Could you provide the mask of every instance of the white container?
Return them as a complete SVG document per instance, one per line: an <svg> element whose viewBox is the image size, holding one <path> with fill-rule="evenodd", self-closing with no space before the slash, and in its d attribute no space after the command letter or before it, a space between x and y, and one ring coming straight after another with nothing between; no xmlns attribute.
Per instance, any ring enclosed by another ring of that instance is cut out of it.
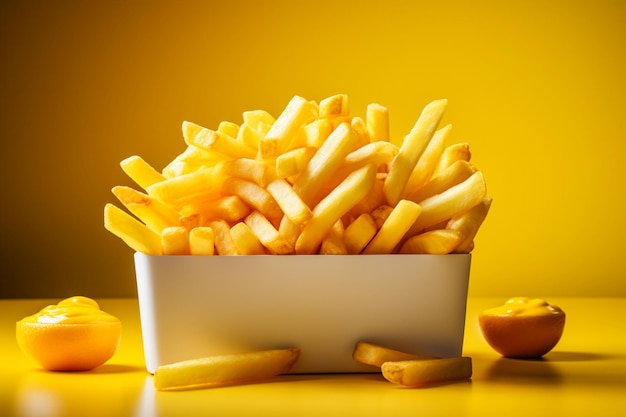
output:
<svg viewBox="0 0 626 417"><path fill-rule="evenodd" d="M135 265L146 367L151 374L161 365L188 359L220 354L299 346L301 354L291 373L327 373L376 372L374 368L360 364L352 359L352 353L357 341L367 341L410 352L446 357L460 356L462 349L471 254L439 255L340 255L194 256L151 256L135 253Z"/></svg>

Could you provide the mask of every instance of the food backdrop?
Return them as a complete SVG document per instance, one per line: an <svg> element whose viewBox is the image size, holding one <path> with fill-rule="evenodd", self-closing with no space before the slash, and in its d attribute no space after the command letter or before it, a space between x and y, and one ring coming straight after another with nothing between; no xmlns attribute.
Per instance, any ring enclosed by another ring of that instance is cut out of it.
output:
<svg viewBox="0 0 626 417"><path fill-rule="evenodd" d="M400 138L408 132L422 109L431 99L446 98L450 101L442 123L452 123L451 141L469 141L474 164L483 171L495 203L475 242L470 296L626 296L626 270L622 254L626 198L623 185L626 156L624 112L626 57L624 51L626 3L619 1L527 1L523 2L463 1L260 2L235 0L227 2L3 2L0 6L0 117L2 200L0 207L2 279L0 297L132 296L136 294L131 250L102 226L102 206L115 200L110 187L131 183L119 167L120 160L136 153L160 169L185 147L180 131L183 119L214 128L222 120L240 121L242 111L261 107L277 116L293 94L316 100L338 93L349 94L352 113L364 115L368 103L377 102L389 108L392 137Z"/></svg>

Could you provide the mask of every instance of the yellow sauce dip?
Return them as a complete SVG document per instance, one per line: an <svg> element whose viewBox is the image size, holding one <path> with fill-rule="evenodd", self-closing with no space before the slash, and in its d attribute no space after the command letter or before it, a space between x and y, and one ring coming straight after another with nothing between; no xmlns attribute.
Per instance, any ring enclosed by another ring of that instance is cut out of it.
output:
<svg viewBox="0 0 626 417"><path fill-rule="evenodd" d="M563 313L559 307L551 305L542 299L522 297L515 297L506 301L504 305L486 310L482 313L488 315L511 316L540 316Z"/></svg>
<svg viewBox="0 0 626 417"><path fill-rule="evenodd" d="M118 322L119 319L101 310L98 304L95 300L82 296L75 296L61 301L56 305L49 305L36 314L22 318L22 322L57 324L86 324L106 322Z"/></svg>

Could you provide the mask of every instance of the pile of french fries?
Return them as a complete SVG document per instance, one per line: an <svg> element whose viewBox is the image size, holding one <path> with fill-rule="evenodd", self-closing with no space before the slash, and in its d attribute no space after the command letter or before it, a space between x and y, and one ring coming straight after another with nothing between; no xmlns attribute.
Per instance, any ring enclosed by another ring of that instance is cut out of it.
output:
<svg viewBox="0 0 626 417"><path fill-rule="evenodd" d="M488 195L483 173L470 164L470 152L468 143L448 144L451 125L439 126L447 104L447 99L435 100L426 105L413 127L398 146L390 139L389 112L384 106L375 103L367 106L365 118L350 115L348 95L340 94L315 102L295 95L276 119L265 110L244 111L242 124L224 121L214 130L183 121L182 134L187 148L159 172L139 156L131 156L121 162L121 167L139 188L116 186L112 191L126 210L111 204L105 204L104 226L136 251L151 255L351 254L376 254L399 253L430 254L468 253L473 250L475 237L489 210L493 198Z"/></svg>

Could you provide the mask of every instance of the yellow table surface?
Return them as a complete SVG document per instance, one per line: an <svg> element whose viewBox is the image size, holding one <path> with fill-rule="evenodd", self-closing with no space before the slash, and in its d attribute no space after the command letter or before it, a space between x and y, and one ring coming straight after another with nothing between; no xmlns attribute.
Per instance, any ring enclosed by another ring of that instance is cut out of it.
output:
<svg viewBox="0 0 626 417"><path fill-rule="evenodd" d="M132 299L98 299L102 309L120 318L124 327L122 341L118 351L109 362L93 371L68 373L44 371L22 353L15 342L15 321L59 300L0 300L0 416L46 416L139 416L143 417L160 416L349 416L353 415L426 416L626 416L626 298L565 298L547 300L567 311L567 323L563 337L554 350L540 360L518 360L502 358L486 344L477 325L477 314L484 309L502 304L504 299L476 298L468 301L464 354L473 358L474 377L468 381L415 389L401 388L388 382L379 374L285 375L257 384L175 392L154 392L152 376L145 372L137 301Z"/></svg>

